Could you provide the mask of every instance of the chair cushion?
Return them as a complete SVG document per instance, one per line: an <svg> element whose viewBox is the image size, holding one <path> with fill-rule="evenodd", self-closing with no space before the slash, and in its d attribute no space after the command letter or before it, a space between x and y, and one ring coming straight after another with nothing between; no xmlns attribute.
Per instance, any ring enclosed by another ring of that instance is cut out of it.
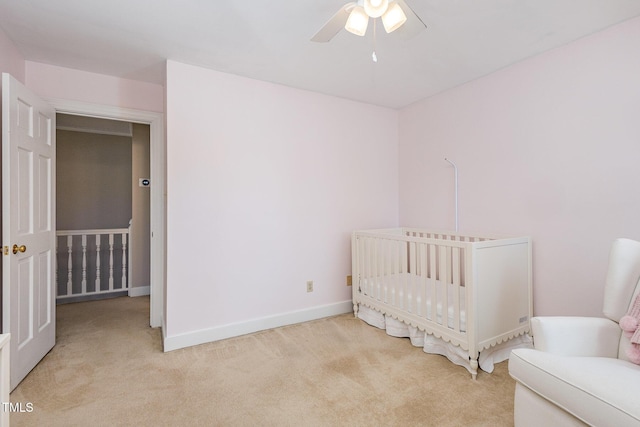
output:
<svg viewBox="0 0 640 427"><path fill-rule="evenodd" d="M640 426L640 406L637 401L640 394L640 366L619 359L599 357L576 357L562 356L531 349L515 349L511 354L509 361L509 372L514 379L556 405L591 425Z"/></svg>

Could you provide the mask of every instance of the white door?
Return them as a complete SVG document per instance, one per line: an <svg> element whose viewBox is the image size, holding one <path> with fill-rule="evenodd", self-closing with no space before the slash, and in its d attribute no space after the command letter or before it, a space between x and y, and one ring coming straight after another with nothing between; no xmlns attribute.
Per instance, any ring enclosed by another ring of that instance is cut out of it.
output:
<svg viewBox="0 0 640 427"><path fill-rule="evenodd" d="M11 391L15 388L55 344L55 118L55 110L37 97L11 76L3 72L2 77L2 224L3 254L2 311L3 333L11 333L10 344L11 371L10 375Z"/></svg>

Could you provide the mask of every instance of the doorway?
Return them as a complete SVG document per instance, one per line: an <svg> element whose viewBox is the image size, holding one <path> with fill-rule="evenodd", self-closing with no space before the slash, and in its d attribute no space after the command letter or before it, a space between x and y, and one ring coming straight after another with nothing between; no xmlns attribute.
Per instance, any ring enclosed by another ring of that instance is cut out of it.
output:
<svg viewBox="0 0 640 427"><path fill-rule="evenodd" d="M124 296L150 295L150 190L149 186L150 144L150 125L57 113L56 118L56 175L57 293L57 304Z"/></svg>
<svg viewBox="0 0 640 427"><path fill-rule="evenodd" d="M149 125L150 139L150 175L149 179L150 203L150 327L163 327L165 267L165 208L166 204L165 183L165 166L164 121L162 113L128 109L67 100L53 99L45 99L58 113L122 121Z"/></svg>

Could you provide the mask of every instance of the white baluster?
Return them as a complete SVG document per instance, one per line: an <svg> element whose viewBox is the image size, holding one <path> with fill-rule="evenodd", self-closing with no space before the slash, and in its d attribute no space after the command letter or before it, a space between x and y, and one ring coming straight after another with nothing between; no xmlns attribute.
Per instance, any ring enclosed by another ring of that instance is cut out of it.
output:
<svg viewBox="0 0 640 427"><path fill-rule="evenodd" d="M100 261L100 247L101 249L100 240L100 234L96 234L96 271L95 290L96 292L100 292L101 288L100 287L101 271L100 266L101 268Z"/></svg>
<svg viewBox="0 0 640 427"><path fill-rule="evenodd" d="M127 246L127 234L123 232L122 237L122 276L121 289L125 290L128 286L127 281L126 269L127 271L127 260L126 256Z"/></svg>
<svg viewBox="0 0 640 427"><path fill-rule="evenodd" d="M70 234L67 238L68 260L68 269L67 292L66 296L72 295L72 267L73 269L72 262L72 244L73 238Z"/></svg>
<svg viewBox="0 0 640 427"><path fill-rule="evenodd" d="M82 293L83 295L87 293L86 269L86 254L87 242L87 238L86 234L81 235L82 249L82 283L81 281Z"/></svg>
<svg viewBox="0 0 640 427"><path fill-rule="evenodd" d="M114 236L111 232L111 234L109 234L109 252L110 250L109 257L109 290L112 291L114 282L113 281L113 256L114 240Z"/></svg>

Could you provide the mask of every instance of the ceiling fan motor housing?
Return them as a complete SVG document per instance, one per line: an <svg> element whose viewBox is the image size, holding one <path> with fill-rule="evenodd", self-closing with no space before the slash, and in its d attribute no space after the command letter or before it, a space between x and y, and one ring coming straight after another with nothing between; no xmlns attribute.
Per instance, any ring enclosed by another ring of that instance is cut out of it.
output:
<svg viewBox="0 0 640 427"><path fill-rule="evenodd" d="M373 18L377 18L383 15L387 10L389 4L388 0L364 0L364 9L368 16Z"/></svg>

